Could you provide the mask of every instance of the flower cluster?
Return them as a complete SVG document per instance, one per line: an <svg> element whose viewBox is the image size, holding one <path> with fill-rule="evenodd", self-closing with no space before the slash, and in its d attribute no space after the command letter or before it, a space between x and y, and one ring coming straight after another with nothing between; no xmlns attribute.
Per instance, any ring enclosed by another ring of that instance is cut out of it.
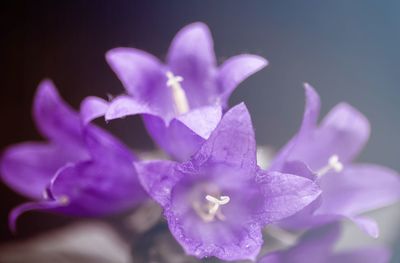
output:
<svg viewBox="0 0 400 263"><path fill-rule="evenodd" d="M367 141L371 130L368 121L356 108L341 102L318 124L320 97L310 85L305 84L306 106L300 129L278 153L265 170L257 164L257 145L250 115L243 102L229 109L228 102L229 96L242 81L269 64L264 58L255 55L245 54L230 58L221 65L217 66L211 35L206 25L195 23L184 27L172 41L165 64L146 52L131 48L117 48L107 52L106 58L127 92L108 101L98 97L88 97L82 101L80 112L76 112L61 99L53 83L47 79L39 85L34 101L33 114L39 130L48 142L27 142L9 147L2 155L0 166L2 180L11 188L33 200L15 208L10 214L10 227L15 231L15 222L22 213L31 210L42 210L79 216L100 216L118 213L134 208L147 199L152 199L161 206L171 233L187 254L200 258L215 257L224 260L258 260L262 262L368 262L386 262L389 257L388 251L383 248L334 253L332 247L339 235L339 221L349 219L371 236L378 237L379 229L375 221L361 214L394 203L400 199L400 178L394 170L374 164L358 164L353 161ZM91 122L94 118L103 117L108 121L129 115L141 115L148 132L154 140L169 156L169 160L142 160L114 136ZM307 231L293 246L259 257L263 242L263 232L268 232L269 225L284 231Z"/></svg>

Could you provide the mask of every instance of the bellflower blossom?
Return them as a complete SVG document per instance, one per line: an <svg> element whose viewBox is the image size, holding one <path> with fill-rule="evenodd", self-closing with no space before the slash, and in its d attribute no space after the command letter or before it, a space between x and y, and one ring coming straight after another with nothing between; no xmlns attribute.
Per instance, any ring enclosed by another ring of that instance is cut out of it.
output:
<svg viewBox="0 0 400 263"><path fill-rule="evenodd" d="M360 248L348 251L338 252L333 252L333 248L340 235L340 228L338 224L334 223L335 224L326 225L322 227L316 228L304 234L296 245L285 250L271 253L261 258L258 262L261 263L339 263L388 263L390 259L390 253L387 248L377 246L365 248Z"/></svg>
<svg viewBox="0 0 400 263"><path fill-rule="evenodd" d="M185 27L175 36L170 47L165 64L150 54L140 50L131 48L117 48L107 52L106 59L125 87L127 94L117 97L109 103L97 97L89 97L83 102L82 115L87 122L94 118L105 115L106 120L110 120L123 117L128 115L143 114L144 122L149 133L159 146L177 160L185 160L198 149L200 145L210 134L221 119L222 109L226 107L230 95L240 82L267 65L267 61L263 58L255 55L244 54L232 57L218 68L216 61L211 34L207 26L202 23L194 23Z"/></svg>
<svg viewBox="0 0 400 263"><path fill-rule="evenodd" d="M11 188L34 201L23 204L14 209L10 215L10 227L15 230L15 221L20 214L29 210L46 210L80 216L94 216L117 212L131 208L144 199L146 195L139 182L132 162L138 159L121 142L103 130L93 125L88 125L82 128L80 116L61 99L56 89L51 81L45 80L39 86L34 101L33 113L36 124L41 133L47 138L49 142L27 142L9 147L2 156L0 166L2 180Z"/></svg>
<svg viewBox="0 0 400 263"><path fill-rule="evenodd" d="M310 85L305 84L306 96L306 107L301 128L291 141L283 148L272 163L270 170L289 171L295 167L299 170L300 165L296 162L301 161L314 171L311 175L306 169L303 176L318 182L322 190L321 196L304 210L283 222L284 226L295 229L305 227L316 226L342 218L350 219L371 236L376 237L380 234L375 220L359 215L365 212L392 204L400 199L400 177L396 172L388 168L373 164L358 164L352 162L368 140L370 132L370 126L367 118L354 108L346 103L340 103L331 110L318 127L317 122L320 106L320 97Z"/></svg>
<svg viewBox="0 0 400 263"><path fill-rule="evenodd" d="M162 206L172 234L182 246L186 253L200 258L214 256L224 260L255 259L263 242L262 238L261 229L265 225L289 216L300 210L318 197L321 189L312 181L303 177L285 173L263 171L256 165L256 144L250 116L244 104L239 104L226 113L216 128L200 148L187 162L181 163L170 161L149 161L136 164L140 180L150 196Z"/></svg>

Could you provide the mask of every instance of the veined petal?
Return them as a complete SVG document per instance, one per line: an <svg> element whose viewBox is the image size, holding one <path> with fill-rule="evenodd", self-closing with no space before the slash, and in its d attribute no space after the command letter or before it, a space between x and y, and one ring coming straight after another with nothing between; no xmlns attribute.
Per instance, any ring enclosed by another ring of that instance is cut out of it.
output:
<svg viewBox="0 0 400 263"><path fill-rule="evenodd" d="M146 103L143 103L132 97L124 95L121 95L111 101L107 110L105 114L105 118L107 121L132 115L141 114L152 114L157 115L157 113L151 110Z"/></svg>
<svg viewBox="0 0 400 263"><path fill-rule="evenodd" d="M108 108L108 102L103 99L98 97L90 96L91 97L87 97L81 102L80 112L83 123L86 124L99 117L101 117L105 115Z"/></svg>
<svg viewBox="0 0 400 263"><path fill-rule="evenodd" d="M43 80L40 84L36 93L34 101L34 106L33 110L36 123L39 129L47 138L65 146L71 148L71 147L78 148L82 146L81 125L81 120L79 114L75 111L61 99L53 83L49 80Z"/></svg>
<svg viewBox="0 0 400 263"><path fill-rule="evenodd" d="M131 48L116 48L107 52L106 57L109 64L123 84L129 94L153 110L161 114L167 118L174 114L174 109L171 91L169 87L166 85L167 81L166 72L165 68L157 58L150 54L140 50Z"/></svg>
<svg viewBox="0 0 400 263"><path fill-rule="evenodd" d="M58 172L56 176L53 178L49 187L49 192L52 198L56 200L63 200L64 205L56 210L59 212L81 216L98 216L120 212L133 207L146 198L146 194L140 184L135 170L133 164L127 162L124 166L121 162L117 164L91 161L87 161L67 166Z"/></svg>
<svg viewBox="0 0 400 263"><path fill-rule="evenodd" d="M208 139L211 133L216 127L220 121L222 116L222 110L221 106L216 105L214 106L206 106L194 109L185 114L181 115L176 118L178 120L204 139Z"/></svg>
<svg viewBox="0 0 400 263"><path fill-rule="evenodd" d="M24 213L29 211L40 210L52 210L60 207L64 205L60 202L56 200L42 200L44 201L40 201L24 203L16 207L10 212L9 217L9 227L13 233L16 233L17 228L16 225L17 219Z"/></svg>
<svg viewBox="0 0 400 263"><path fill-rule="evenodd" d="M345 263L386 263L390 262L391 253L389 249L381 246L373 246L375 247L360 248L350 251L340 252L336 254L331 256L327 259L326 263L338 263L336 262Z"/></svg>
<svg viewBox="0 0 400 263"><path fill-rule="evenodd" d="M141 183L143 187L150 196L159 203L163 206L170 206L171 193L172 189L175 185L181 178L182 174L175 170L177 163L170 161L144 161L142 162L135 162L134 164L138 174Z"/></svg>
<svg viewBox="0 0 400 263"><path fill-rule="evenodd" d="M256 148L255 137L250 115L244 103L241 103L232 108L225 114L216 128L211 134L207 141L204 143L194 157L195 160L208 160L214 162L229 164L240 167L255 167L256 163Z"/></svg>
<svg viewBox="0 0 400 263"><path fill-rule="evenodd" d="M1 175L2 179L5 183L16 191L28 197L35 199L40 199L43 197L43 193L50 180L59 168L69 162L73 162L81 158L87 158L87 154L79 151L72 151L53 144L34 142L28 142L9 147L3 154L1 161Z"/></svg>
<svg viewBox="0 0 400 263"><path fill-rule="evenodd" d="M349 165L340 173L329 173L321 179L321 188L324 189L324 201L321 205L316 214L341 214L347 216L354 216L365 212L392 204L400 199L400 177L395 171L378 165L368 164Z"/></svg>
<svg viewBox="0 0 400 263"><path fill-rule="evenodd" d="M144 115L143 119L147 130L155 142L165 151L172 157L176 160L183 161L187 160L188 158L198 150L204 141L204 138L197 134L193 130L177 119L173 119L169 124L166 124L164 120L157 116L153 115Z"/></svg>
<svg viewBox="0 0 400 263"><path fill-rule="evenodd" d="M220 91L222 98L223 104L227 105L229 97L238 85L248 77L253 74L260 70L268 65L268 61L260 56L248 54L244 54L232 57L223 63L219 69L218 76L218 82L220 87Z"/></svg>
<svg viewBox="0 0 400 263"><path fill-rule="evenodd" d="M260 170L259 171L256 178L256 182L261 185L262 185L263 197L265 201L262 217L265 225L266 224L277 221L288 217L303 209L305 207L311 203L321 194L321 190L315 182L306 178L290 174L286 174L278 172L267 172Z"/></svg>
<svg viewBox="0 0 400 263"><path fill-rule="evenodd" d="M358 154L368 139L370 131L369 123L365 116L351 106L345 103L340 103L331 110L321 123L319 127L306 133L301 133L301 137L298 138L296 144L290 152L290 159L295 160L301 160L309 165L313 170L317 171L326 165L330 157L334 155L338 156L340 161L345 165L353 160Z"/></svg>
<svg viewBox="0 0 400 263"><path fill-rule="evenodd" d="M213 48L213 43L211 33L206 25L198 22L189 25L180 30L172 41L167 58L167 63L171 71L176 75L183 77L182 87L185 91L191 107L193 108L209 104L211 102L215 102L209 100L214 100L217 93L217 88L215 78L217 73L215 56Z"/></svg>
<svg viewBox="0 0 400 263"><path fill-rule="evenodd" d="M279 152L273 161L271 167L268 169L272 171L276 170L280 170L286 161L290 160L294 160L296 158L291 158L292 152L296 150L297 144L301 144L301 140L305 137L307 138L313 131L316 127L318 119L320 108L320 100L319 96L312 86L306 83L305 82L304 89L305 87L306 103L302 123L298 132ZM298 160L304 161L302 158Z"/></svg>
<svg viewBox="0 0 400 263"><path fill-rule="evenodd" d="M259 263L307 263L311 262L320 263L325 263L327 258L331 256L334 244L338 240L340 232L340 225L336 223L314 229L308 232L303 236L301 238L296 245L286 250L272 253L268 254L259 261Z"/></svg>

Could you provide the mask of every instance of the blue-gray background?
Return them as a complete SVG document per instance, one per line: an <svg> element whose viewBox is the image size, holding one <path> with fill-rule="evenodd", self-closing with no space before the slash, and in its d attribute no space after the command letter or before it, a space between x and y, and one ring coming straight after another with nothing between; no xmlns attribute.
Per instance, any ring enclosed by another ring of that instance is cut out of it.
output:
<svg viewBox="0 0 400 263"><path fill-rule="evenodd" d="M31 101L37 84L44 77L52 78L65 99L77 108L81 99L88 95L104 96L108 93L115 94L122 92L122 86L105 63L104 54L108 49L120 46L128 46L147 50L163 59L170 41L178 29L191 22L202 21L209 25L214 37L216 53L220 62L230 56L245 52L258 54L267 58L271 65L247 80L237 90L230 101L232 105L244 100L252 114L257 136L258 143L279 147L295 132L300 122L304 103L302 82L310 82L321 95L323 115L339 101L347 101L367 115L372 125L372 138L359 160L378 163L400 170L400 146L398 137L400 133L399 111L400 87L400 2L364 0L354 1L203 1L161 1L20 1L1 4L1 92L0 110L2 117L1 148L13 143L40 138L30 117ZM109 125L110 129L116 132L132 147L151 148L151 141L145 134L139 118L129 118L130 123L118 121ZM6 216L10 208L23 200L1 185L2 204L1 221L2 241L11 238L5 227ZM40 221L46 218L40 215L29 215L21 219L21 224L26 224L25 233L37 233L34 229L47 230ZM47 227L58 226L67 223L67 219L56 219Z"/></svg>

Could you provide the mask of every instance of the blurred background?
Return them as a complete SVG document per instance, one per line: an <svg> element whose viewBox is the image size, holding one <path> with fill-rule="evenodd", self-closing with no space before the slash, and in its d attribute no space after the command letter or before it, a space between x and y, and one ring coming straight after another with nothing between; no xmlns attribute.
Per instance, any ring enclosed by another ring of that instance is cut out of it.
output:
<svg viewBox="0 0 400 263"><path fill-rule="evenodd" d="M270 65L241 84L231 98L231 105L244 101L250 110L256 130L258 143L276 148L281 146L292 136L299 126L304 105L303 83L308 82L314 86L322 98L322 115L339 101L347 101L356 107L368 117L372 125L371 140L360 157L361 161L378 163L400 171L400 119L400 1L349 0L328 1L243 1L225 0L161 1L5 1L1 3L1 64L1 125L0 149L21 141L41 139L31 118L31 103L37 84L44 78L51 78L59 89L62 96L77 109L84 96L95 95L106 98L108 93L115 95L124 91L121 84L105 62L104 55L107 50L121 46L143 49L163 59L173 36L182 26L195 21L203 21L209 26L213 34L216 54L220 62L233 55L246 52L261 55L269 60ZM7 227L7 215L12 208L25 200L1 184L0 189L1 210L0 215L0 243L33 236L68 224L76 219L38 213L29 213L21 217L19 224L20 234L12 236ZM395 249L400 247L400 206L395 206L372 214L382 226L382 237L374 241L348 226L341 246L357 246L369 243L387 243ZM115 121L106 126L118 135L132 148L151 149L153 145L137 116L124 121Z"/></svg>

